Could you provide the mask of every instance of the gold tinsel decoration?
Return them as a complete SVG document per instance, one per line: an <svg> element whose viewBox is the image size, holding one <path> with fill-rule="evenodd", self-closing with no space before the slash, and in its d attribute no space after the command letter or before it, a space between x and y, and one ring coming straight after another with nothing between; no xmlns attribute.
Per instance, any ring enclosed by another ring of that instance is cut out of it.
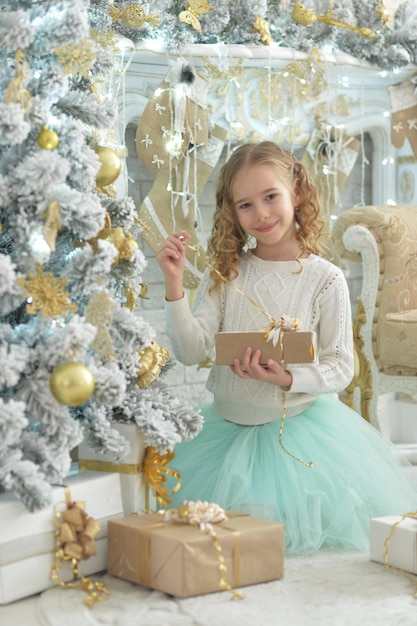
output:
<svg viewBox="0 0 417 626"><path fill-rule="evenodd" d="M125 289L125 296L126 300L124 304L130 311L134 311L134 310L136 306L136 301L135 292L129 282Z"/></svg>
<svg viewBox="0 0 417 626"><path fill-rule="evenodd" d="M69 44L61 48L56 49L54 52L57 56L58 63L62 65L65 73L75 75L79 74L89 80L89 73L95 63L97 56L94 50L94 46L90 40L85 39L74 44Z"/></svg>
<svg viewBox="0 0 417 626"><path fill-rule="evenodd" d="M139 357L139 366L137 374L137 381L139 388L143 389L149 386L160 374L162 366L165 366L170 356L168 349L160 346L153 340L150 345L150 346L138 351Z"/></svg>
<svg viewBox="0 0 417 626"><path fill-rule="evenodd" d="M91 346L106 362L116 361L116 354L109 330L109 326L113 318L114 302L107 291L101 290L97 290L92 295L85 309L84 315L87 322L95 326L97 330L96 335Z"/></svg>
<svg viewBox="0 0 417 626"><path fill-rule="evenodd" d="M383 1L384 0L379 0L378 4L376 8L376 12L380 20L385 24L389 22L391 18L391 16L389 12L385 7Z"/></svg>
<svg viewBox="0 0 417 626"><path fill-rule="evenodd" d="M26 307L27 314L35 315L40 311L42 318L62 316L65 317L68 313L77 311L77 306L70 301L69 294L64 288L68 281L65 277L55 278L53 273L49 273L45 274L41 265L37 263L35 267L36 272L29 272L28 278L23 277L19 277L18 281L21 287L25 288L25 297L30 300Z"/></svg>
<svg viewBox="0 0 417 626"><path fill-rule="evenodd" d="M27 60L23 51L19 48L16 53L15 58L15 69L16 77L11 79L5 93L5 104L18 103L26 111L28 111L31 98L29 91L22 86L27 72Z"/></svg>
<svg viewBox="0 0 417 626"><path fill-rule="evenodd" d="M113 23L120 20L127 26L131 28L139 28L147 23L156 28L159 24L160 16L157 14L147 15L145 11L141 6L132 4L127 6L122 9L117 8L114 4L111 4L109 8L109 14Z"/></svg>
<svg viewBox="0 0 417 626"><path fill-rule="evenodd" d="M292 16L293 20L305 26L310 25L318 21L331 25L337 26L353 30L364 37L374 37L375 33L371 29L364 27L356 27L344 22L333 19L331 7L329 8L327 14L321 14L317 15L314 10L306 7L301 2L297 2L293 5Z"/></svg>
<svg viewBox="0 0 417 626"><path fill-rule="evenodd" d="M260 34L262 42L267 45L271 45L272 40L271 38L269 22L267 20L263 19L258 16L257 15L254 24L254 29Z"/></svg>

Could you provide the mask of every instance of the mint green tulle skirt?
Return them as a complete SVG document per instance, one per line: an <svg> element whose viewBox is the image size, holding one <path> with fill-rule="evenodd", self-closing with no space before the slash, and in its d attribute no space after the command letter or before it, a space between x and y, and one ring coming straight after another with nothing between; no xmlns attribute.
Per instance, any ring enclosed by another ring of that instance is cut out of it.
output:
<svg viewBox="0 0 417 626"><path fill-rule="evenodd" d="M342 548L368 551L370 518L389 515L400 515L417 509L417 488L413 476L417 472L374 427L334 396L321 396L302 414L286 419L282 433L282 447L279 440L280 420L257 426L244 426L229 422L212 411L210 403L201 409L205 419L203 429L195 439L175 446L175 458L169 466L180 472L182 485L178 492L170 496L175 500L171 506L177 506L185 500L199 500L217 503L224 508L278 521L285 525L286 553L308 554L322 548ZM171 493L176 481L170 479L168 486ZM299 461L314 463L311 468Z"/></svg>

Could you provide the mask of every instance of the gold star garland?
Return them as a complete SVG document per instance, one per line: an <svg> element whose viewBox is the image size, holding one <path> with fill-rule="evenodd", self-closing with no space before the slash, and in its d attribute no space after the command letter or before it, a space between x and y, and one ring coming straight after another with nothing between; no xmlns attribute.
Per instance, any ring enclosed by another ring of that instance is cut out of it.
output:
<svg viewBox="0 0 417 626"><path fill-rule="evenodd" d="M97 331L96 335L91 345L94 350L107 362L116 361L116 355L110 333L108 328L113 318L114 303L108 293L102 290L97 290L92 295L86 308L84 313L86 321L90 323L96 327Z"/></svg>

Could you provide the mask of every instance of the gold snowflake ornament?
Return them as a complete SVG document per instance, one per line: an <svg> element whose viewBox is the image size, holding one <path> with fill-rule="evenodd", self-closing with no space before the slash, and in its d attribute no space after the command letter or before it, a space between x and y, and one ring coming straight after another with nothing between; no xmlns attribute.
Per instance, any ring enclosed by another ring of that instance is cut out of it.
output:
<svg viewBox="0 0 417 626"><path fill-rule="evenodd" d="M84 39L75 44L70 44L54 51L58 58L57 62L64 66L64 73L73 75L80 74L87 79L89 78L89 72L93 67L97 57L92 41L88 39Z"/></svg>
<svg viewBox="0 0 417 626"><path fill-rule="evenodd" d="M19 283L25 290L25 295L28 300L26 308L27 313L31 315L36 315L40 310L42 318L50 317L55 318L59 316L65 317L68 313L77 311L77 306L70 301L68 292L63 288L67 284L67 280L64 276L56 279L52 273L45 274L41 265L37 263L35 267L36 272L29 272L29 278L21 277L18 279Z"/></svg>

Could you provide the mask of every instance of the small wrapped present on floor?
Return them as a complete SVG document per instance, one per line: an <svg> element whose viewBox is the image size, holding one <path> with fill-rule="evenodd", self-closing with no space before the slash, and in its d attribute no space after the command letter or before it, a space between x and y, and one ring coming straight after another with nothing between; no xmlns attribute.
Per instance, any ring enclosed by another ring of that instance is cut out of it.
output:
<svg viewBox="0 0 417 626"><path fill-rule="evenodd" d="M79 565L80 572L85 576L106 570L107 561L107 539L108 521L123 516L120 482L117 475L91 472L87 472L69 477L65 481L65 485L53 487L53 501L51 505L37 512L29 512L13 493L0 493L0 604L8 603L42 591L58 583L52 577L52 571L57 563L57 518L62 512L62 534L63 549L67 549ZM67 582L72 580L74 576L70 561L62 563L55 575L59 581ZM84 528L77 545L77 530L81 522ZM68 496L76 506L70 511L68 505Z"/></svg>
<svg viewBox="0 0 417 626"><path fill-rule="evenodd" d="M283 577L284 554L284 528L282 524L244 514L225 511L216 505L197 502L184 502L182 507L161 513L129 517L109 523L108 548L108 572L114 576L182 598L226 590L238 595L240 587L279 579ZM215 511L215 519L211 521L206 514L200 515L201 509ZM196 506L199 512L195 514Z"/></svg>
<svg viewBox="0 0 417 626"><path fill-rule="evenodd" d="M372 519L370 527L370 559L394 568L400 569L413 574L417 574L417 513L407 513L406 515L400 516L389 516Z"/></svg>
<svg viewBox="0 0 417 626"><path fill-rule="evenodd" d="M110 456L101 454L92 449L85 441L78 446L78 462L80 470L115 472L119 477L121 487L124 515L126 516L135 513L148 512L156 509L156 498L146 481L143 470L144 466L145 448L144 436L135 423L126 424L113 422L112 427L128 440L130 445L130 451L120 464L113 462Z"/></svg>

